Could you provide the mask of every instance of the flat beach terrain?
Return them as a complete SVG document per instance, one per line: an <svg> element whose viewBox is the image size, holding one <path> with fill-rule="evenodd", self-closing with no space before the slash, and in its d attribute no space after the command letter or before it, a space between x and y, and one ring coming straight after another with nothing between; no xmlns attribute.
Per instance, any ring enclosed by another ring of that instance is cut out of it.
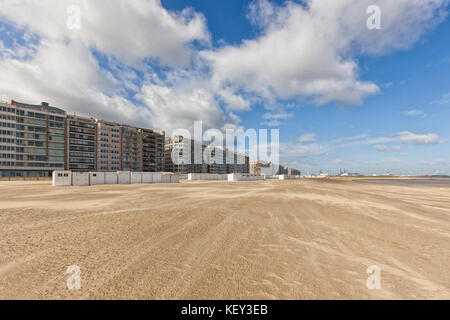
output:
<svg viewBox="0 0 450 320"><path fill-rule="evenodd" d="M0 299L392 299L450 299L450 184L379 183L370 179L359 181L348 179L307 180L300 179L286 181L270 180L258 182L183 182L178 184L132 185L115 185L88 187L52 187L48 181L24 182L0 182ZM381 290L370 290L366 287L367 269L371 264L381 267ZM81 290L68 290L66 269L74 264L81 269Z"/></svg>

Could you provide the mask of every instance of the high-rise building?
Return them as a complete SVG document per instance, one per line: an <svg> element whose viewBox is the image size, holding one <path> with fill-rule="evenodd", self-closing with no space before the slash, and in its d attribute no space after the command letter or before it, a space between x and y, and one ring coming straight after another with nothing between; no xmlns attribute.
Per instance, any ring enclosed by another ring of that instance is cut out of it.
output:
<svg viewBox="0 0 450 320"><path fill-rule="evenodd" d="M301 172L299 170L287 167L282 165L272 164L272 163L259 160L255 160L257 161L251 161L250 164L250 173L252 174L275 175L301 175Z"/></svg>
<svg viewBox="0 0 450 320"><path fill-rule="evenodd" d="M2 177L51 177L51 171L64 169L65 165L65 131L66 111L53 107L44 102L39 105L31 105L12 101L11 105L7 103L2 103L0 112L1 116L1 165L0 169Z"/></svg>
<svg viewBox="0 0 450 320"><path fill-rule="evenodd" d="M235 173L249 173L249 160L248 156L235 153L222 147L213 147L204 145L199 142L179 136L166 140L165 149L165 171L185 174L188 173L216 173L220 174ZM184 162L175 163L172 155L176 156L179 160Z"/></svg>
<svg viewBox="0 0 450 320"><path fill-rule="evenodd" d="M74 171L91 171L96 170L96 160L97 156L96 151L96 129L97 127L95 119L91 118L86 118L68 114L66 124L66 169Z"/></svg>
<svg viewBox="0 0 450 320"><path fill-rule="evenodd" d="M208 165L208 172L216 174L225 174L229 173L228 170L228 166L226 161L226 157L229 156L230 158L233 157L233 153L229 152L222 147L207 147L207 155L205 160Z"/></svg>
<svg viewBox="0 0 450 320"><path fill-rule="evenodd" d="M122 133L121 127L119 124L102 120L96 120L96 127L97 141L96 145L97 161L97 171L118 171L122 169L121 142Z"/></svg>
<svg viewBox="0 0 450 320"><path fill-rule="evenodd" d="M0 160L1 170L0 177L16 176L16 172L12 171L16 169L16 144L15 140L16 136L16 111L15 107L10 104L4 103L0 103Z"/></svg>
<svg viewBox="0 0 450 320"><path fill-rule="evenodd" d="M142 142L142 134L139 128L128 126L123 125L121 128L121 136L122 134L121 145L122 170L127 171L143 171Z"/></svg>
<svg viewBox="0 0 450 320"><path fill-rule="evenodd" d="M208 164L203 159L203 154L206 146L191 139L188 139L181 136L176 136L175 138L169 139L165 142L165 171L170 172L174 172L183 174L192 173L208 173ZM178 158L178 162L174 162L172 155L176 156Z"/></svg>
<svg viewBox="0 0 450 320"><path fill-rule="evenodd" d="M230 159L233 158L233 164L227 164L228 172L231 173L250 173L250 163L249 156L243 154L235 153L231 153L230 158Z"/></svg>
<svg viewBox="0 0 450 320"><path fill-rule="evenodd" d="M142 139L142 167L144 172L159 172L164 171L164 152L165 134L164 130L159 133L149 129L139 129Z"/></svg>

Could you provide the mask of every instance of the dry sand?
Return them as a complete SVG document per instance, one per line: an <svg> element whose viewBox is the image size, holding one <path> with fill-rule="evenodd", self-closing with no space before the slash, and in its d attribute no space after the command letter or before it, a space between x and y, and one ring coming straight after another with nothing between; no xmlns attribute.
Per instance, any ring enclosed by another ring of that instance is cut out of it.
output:
<svg viewBox="0 0 450 320"><path fill-rule="evenodd" d="M139 185L54 188L47 182L0 182L0 299L308 299L385 299L450 298L450 187L393 186L363 182L332 180L317 181L309 180L281 181L270 180L263 182L183 182L178 185ZM78 291L68 291L66 270L71 264L81 267L82 288ZM366 286L366 268L377 264L381 269L381 290L369 290Z"/></svg>

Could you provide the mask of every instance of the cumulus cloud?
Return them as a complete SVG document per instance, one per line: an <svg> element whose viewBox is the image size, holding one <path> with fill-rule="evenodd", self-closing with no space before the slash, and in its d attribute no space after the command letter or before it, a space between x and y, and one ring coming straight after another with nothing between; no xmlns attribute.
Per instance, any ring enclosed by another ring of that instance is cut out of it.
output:
<svg viewBox="0 0 450 320"><path fill-rule="evenodd" d="M298 138L297 141L301 143L311 143L316 142L318 137L316 133L306 133Z"/></svg>
<svg viewBox="0 0 450 320"><path fill-rule="evenodd" d="M415 43L423 32L439 23L445 15L446 0L415 0L411 1L369 0L311 0L300 3L288 2L283 6L278 6L266 0L258 0L250 6L249 19L264 30L259 38L245 41L237 46L225 46L216 50L204 51L202 55L212 63L213 82L218 86L226 86L230 83L239 84L243 89L266 99L270 103L277 99L307 98L318 104L322 104L332 101L347 104L359 104L366 96L378 93L379 87L371 82L358 80L358 67L355 57L360 54L377 55L394 50L405 49ZM374 32L366 27L366 8L375 4L382 8L383 29Z"/></svg>
<svg viewBox="0 0 450 320"><path fill-rule="evenodd" d="M209 35L204 16L188 8L179 13L170 12L163 8L159 0L109 1L53 0L43 4L37 1L25 0L20 2L9 0L0 0L0 17L11 26L15 47L9 48L0 42L0 98L16 100L31 103L38 103L43 100L74 113L143 126L169 129L175 124L185 124L195 111L197 120L204 120L205 125L221 127L229 123L234 124L240 120L231 114L229 119L223 114L221 109L211 97L215 92L202 93L202 83L195 78L195 70L188 74L187 70L195 50L191 45L191 41L209 43ZM67 11L68 5L78 5L81 10L81 30L69 30L66 25L69 15ZM164 82L146 62L149 58L155 65L164 65L167 71L163 75ZM157 105L148 93L153 85L167 104ZM192 78L190 88L179 88L186 77ZM227 99L235 105L241 102L238 96L227 95ZM188 103L196 99L205 99L193 105ZM185 103L180 107L180 99L185 99ZM177 113L173 108L179 108Z"/></svg>
<svg viewBox="0 0 450 320"><path fill-rule="evenodd" d="M0 4L2 17L9 20L19 28L26 28L29 32L37 34L44 39L55 41L76 41L81 43L85 46L95 48L103 53L111 55L129 64L136 64L147 58L156 58L165 63L184 65L189 63L191 53L188 44L194 40L198 41L209 42L209 35L203 15L197 13L190 9L186 9L178 13L169 12L162 7L160 0L135 0L131 1L105 0L92 1L80 0L47 0L44 5L40 1L28 0L19 1L1 0ZM66 23L73 13L67 11L70 6L78 6L80 10L81 30L69 30Z"/></svg>
<svg viewBox="0 0 450 320"><path fill-rule="evenodd" d="M249 100L247 100L242 96L238 94L236 94L234 90L230 88L226 88L218 91L218 93L220 97L224 102L227 110L244 111L252 110L251 109L251 104Z"/></svg>
<svg viewBox="0 0 450 320"><path fill-rule="evenodd" d="M192 132L194 121L202 120L206 129L212 128L223 129L227 123L225 115L218 106L216 101L210 91L201 88L193 90L189 88L182 89L148 84L143 87L142 92L139 97L150 108L151 116L151 123L153 127L166 129L169 134L174 130L180 128L187 129ZM235 115L231 114L231 123L236 125L239 121Z"/></svg>
<svg viewBox="0 0 450 320"><path fill-rule="evenodd" d="M94 115L108 119L137 122L142 121L149 115L146 109L135 105L123 97L120 93L120 88L116 87L114 77L101 69L91 53L78 43L74 42L65 43L42 40L35 55L29 60L12 59L12 58L0 60L0 86L2 90L1 94L2 98L8 98L31 103L39 103L43 100L55 105L83 115Z"/></svg>
<svg viewBox="0 0 450 320"><path fill-rule="evenodd" d="M433 144L437 144L439 143L439 139L438 135L434 133L422 134L416 134L408 131L404 131L404 132L399 133L397 137L400 142L408 144L424 145Z"/></svg>
<svg viewBox="0 0 450 320"><path fill-rule="evenodd" d="M0 41L0 97L35 103L44 100L73 112L139 125L150 125L156 128L188 127L193 120L203 120L207 127L220 128L239 125L239 113L250 110L255 103L268 109L262 118L270 125L279 125L294 114L280 107L281 102L291 99L322 104L332 101L345 104L359 104L365 97L379 92L379 87L369 80L361 80L358 71L358 56L363 55L375 55L406 48L414 44L422 34L442 20L446 0L412 0L408 1L372 0L309 0L301 3L289 2L279 6L267 1L256 1L249 7L248 18L260 29L254 39L243 40L239 45L223 45L218 48L212 47L205 17L191 8L176 12L166 10L159 0L95 0L48 0L43 3L33 0L0 0L0 19L13 27L13 48ZM366 7L377 3L382 9L383 31L370 32L366 27ZM81 10L81 30L69 30L66 25L69 5L77 5Z"/></svg>

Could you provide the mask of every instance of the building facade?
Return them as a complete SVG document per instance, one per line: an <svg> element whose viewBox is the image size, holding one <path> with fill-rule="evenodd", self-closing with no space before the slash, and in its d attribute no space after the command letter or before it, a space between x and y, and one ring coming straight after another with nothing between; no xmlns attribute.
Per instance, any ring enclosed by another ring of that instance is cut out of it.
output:
<svg viewBox="0 0 450 320"><path fill-rule="evenodd" d="M16 111L15 107L9 104L5 103L0 103L0 165L3 171L0 173L0 177L5 177L14 176L17 174L12 170L16 170Z"/></svg>
<svg viewBox="0 0 450 320"><path fill-rule="evenodd" d="M142 141L142 168L144 172L159 172L164 171L164 154L165 134L164 130L159 133L149 129L140 129L139 131L141 135Z"/></svg>
<svg viewBox="0 0 450 320"><path fill-rule="evenodd" d="M208 166L202 159L206 146L193 140L185 138L181 136L176 136L175 138L169 139L165 142L165 153L164 159L166 172L171 172L183 174L194 173L208 173ZM172 156L173 153L180 160L178 163L174 163Z"/></svg>
<svg viewBox="0 0 450 320"><path fill-rule="evenodd" d="M122 144L121 139L121 126L117 123L101 120L96 120L96 149L97 171L118 171L122 169L121 144Z"/></svg>
<svg viewBox="0 0 450 320"><path fill-rule="evenodd" d="M187 139L181 136L178 136L166 141L165 148L165 171L184 174L191 173L215 173L219 174L238 173L249 173L249 157L232 152L222 147L213 147L204 145L191 139ZM173 160L172 155L175 155L182 162L177 164Z"/></svg>
<svg viewBox="0 0 450 320"><path fill-rule="evenodd" d="M66 169L74 171L93 171L97 169L96 134L96 129L97 127L95 119L91 118L86 118L68 114L66 124Z"/></svg>
<svg viewBox="0 0 450 320"><path fill-rule="evenodd" d="M1 165L0 169L1 173L1 177L50 177L54 170L60 170L65 168L65 135L66 113L64 110L50 106L44 102L39 105L31 105L12 101L11 104L6 103L2 103L0 112L1 116Z"/></svg>
<svg viewBox="0 0 450 320"><path fill-rule="evenodd" d="M121 126L121 133L122 137L121 142L122 169L124 171L143 171L142 141L142 134L140 129L134 127L126 126Z"/></svg>

